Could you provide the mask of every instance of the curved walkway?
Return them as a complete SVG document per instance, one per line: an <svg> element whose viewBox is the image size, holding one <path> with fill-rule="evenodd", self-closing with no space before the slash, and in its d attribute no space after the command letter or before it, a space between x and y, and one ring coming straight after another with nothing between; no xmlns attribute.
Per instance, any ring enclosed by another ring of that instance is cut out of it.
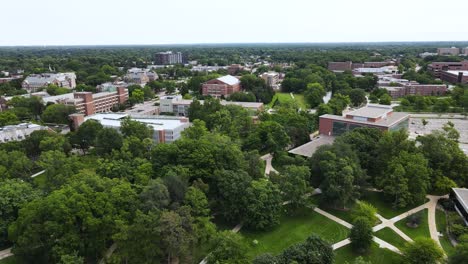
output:
<svg viewBox="0 0 468 264"><path fill-rule="evenodd" d="M272 160L273 156L271 154L267 154L261 157L262 160L266 161L265 174L267 176L272 172L278 173L278 171L273 168L272 165Z"/></svg>

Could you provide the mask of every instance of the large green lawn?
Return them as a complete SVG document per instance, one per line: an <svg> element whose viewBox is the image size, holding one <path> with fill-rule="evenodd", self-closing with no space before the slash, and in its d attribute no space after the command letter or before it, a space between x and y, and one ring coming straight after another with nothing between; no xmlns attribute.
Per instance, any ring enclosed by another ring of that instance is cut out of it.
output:
<svg viewBox="0 0 468 264"><path fill-rule="evenodd" d="M430 238L430 233L428 225L428 211L429 210L425 209L420 212L422 212L421 221L418 227L414 228L407 226L407 220L406 218L399 221L394 225L407 235L414 240L415 238L422 237Z"/></svg>
<svg viewBox="0 0 468 264"><path fill-rule="evenodd" d="M391 229L387 227L383 229L382 229L377 232L374 233L375 236L391 244L401 250L405 245L406 243L406 241L400 236Z"/></svg>
<svg viewBox="0 0 468 264"><path fill-rule="evenodd" d="M16 264L20 263L16 257L14 256L10 256L12 257L8 257L4 259L0 260L0 264Z"/></svg>
<svg viewBox="0 0 468 264"><path fill-rule="evenodd" d="M291 96L290 93L282 93L276 92L270 104L268 104L269 108L274 107L274 104L277 105L285 104L290 103L295 103L297 104L299 108L303 109L303 110L308 108L303 95L301 94L294 94L294 100Z"/></svg>
<svg viewBox="0 0 468 264"><path fill-rule="evenodd" d="M315 234L331 243L335 243L344 239L349 236L349 229L342 226L315 212L311 209L305 208L293 213L285 213L281 218L281 224L278 226L270 230L262 232L251 232L247 230L241 230L241 234L245 237L248 244L252 245L248 253L249 257L252 258L261 254L269 252L276 255L289 246L303 241L310 235ZM255 240L259 241L255 246L253 242Z"/></svg>
<svg viewBox="0 0 468 264"><path fill-rule="evenodd" d="M443 236L439 238L440 243L446 254L450 256L454 253L455 249L450 242L446 230L447 221L446 223L446 217L445 213L441 210L436 210L436 223L438 232L440 232Z"/></svg>
<svg viewBox="0 0 468 264"><path fill-rule="evenodd" d="M350 245L340 248L335 251L335 263L337 264L352 263L357 257L362 256L365 260L369 261L374 264L391 264L400 263L401 259L400 255L389 250L380 248L376 243L373 243L370 250L369 254L360 255L353 252Z"/></svg>
<svg viewBox="0 0 468 264"><path fill-rule="evenodd" d="M403 213L411 209L420 205L420 204L413 205L403 208L393 208L390 202L386 201L384 198L384 194L381 192L376 192L368 191L363 193L361 200L371 203L373 206L377 208L378 213L382 216L387 219L390 219Z"/></svg>

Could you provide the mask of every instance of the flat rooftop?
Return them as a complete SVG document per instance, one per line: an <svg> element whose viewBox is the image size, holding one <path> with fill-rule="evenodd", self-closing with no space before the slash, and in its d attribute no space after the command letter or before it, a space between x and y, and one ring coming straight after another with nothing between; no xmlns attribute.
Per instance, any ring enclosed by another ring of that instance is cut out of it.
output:
<svg viewBox="0 0 468 264"><path fill-rule="evenodd" d="M459 202L464 206L467 211L468 209L468 189L464 188L453 188L454 193L459 197Z"/></svg>
<svg viewBox="0 0 468 264"><path fill-rule="evenodd" d="M336 137L321 135L319 136L314 138L309 142L300 146L296 147L288 152L290 153L307 157L312 157L312 156L320 146L333 143Z"/></svg>
<svg viewBox="0 0 468 264"><path fill-rule="evenodd" d="M468 76L468 71L458 70L451 70L447 71L447 72L454 75L458 75L459 73L463 73L463 76Z"/></svg>
<svg viewBox="0 0 468 264"><path fill-rule="evenodd" d="M342 114L347 115L356 116L370 118L376 118L381 117L387 114L388 113L393 111L393 108L390 106L384 105L368 104L368 105L352 111L344 113Z"/></svg>
<svg viewBox="0 0 468 264"><path fill-rule="evenodd" d="M85 117L85 121L91 119L95 120L101 123L104 127L120 128L122 119L126 117L131 117L132 120L136 121L150 125L153 129L158 131L163 130L172 130L183 125L190 124L187 122L182 122L180 118L169 116L131 116L127 114L117 113L104 113L100 114L97 114Z"/></svg>
<svg viewBox="0 0 468 264"><path fill-rule="evenodd" d="M409 118L409 114L408 113L398 112L393 112L392 114L383 119L379 120L376 122L365 121L357 120L335 115L327 114L320 116L320 118L325 118L340 121L352 123L362 124L374 126L386 127L390 127L407 118Z"/></svg>

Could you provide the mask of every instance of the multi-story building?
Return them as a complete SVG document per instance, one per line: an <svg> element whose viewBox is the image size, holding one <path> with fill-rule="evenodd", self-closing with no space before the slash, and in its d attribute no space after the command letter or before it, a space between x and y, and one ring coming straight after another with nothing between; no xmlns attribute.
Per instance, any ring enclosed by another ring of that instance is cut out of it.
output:
<svg viewBox="0 0 468 264"><path fill-rule="evenodd" d="M5 77L1 78L0 79L0 84L10 82L14 80L20 79L24 76L20 75L12 75L10 76Z"/></svg>
<svg viewBox="0 0 468 264"><path fill-rule="evenodd" d="M183 55L181 52L177 52L167 51L165 52L159 52L155 54L155 63L158 65L177 64L182 64L184 61Z"/></svg>
<svg viewBox="0 0 468 264"><path fill-rule="evenodd" d="M238 64L233 64L227 67L227 71L229 75L237 75L240 71L244 69L244 67L242 65Z"/></svg>
<svg viewBox="0 0 468 264"><path fill-rule="evenodd" d="M21 123L23 124L4 126L5 127L0 127L0 143L3 143L13 141L20 141L26 139L29 135L35 131L42 130L46 130L49 128L35 124L29 123Z"/></svg>
<svg viewBox="0 0 468 264"><path fill-rule="evenodd" d="M350 71L354 69L361 68L381 68L387 66L394 66L396 62L392 61L374 62L354 63L350 61L345 61L347 62L329 62L328 64L328 68L329 70L337 73L346 71Z"/></svg>
<svg viewBox="0 0 468 264"><path fill-rule="evenodd" d="M450 47L452 48L438 48L437 50L437 54L443 56L449 55L458 56L460 53L460 49L455 47Z"/></svg>
<svg viewBox="0 0 468 264"><path fill-rule="evenodd" d="M386 89L389 93L392 98L395 99L409 95L435 96L447 94L447 85L443 84L417 84L409 83L401 86L389 86L379 87Z"/></svg>
<svg viewBox="0 0 468 264"><path fill-rule="evenodd" d="M267 86L274 88L274 89L278 87L279 77L279 73L275 72L266 72L260 75L260 77L266 81L264 82L268 85Z"/></svg>
<svg viewBox="0 0 468 264"><path fill-rule="evenodd" d="M205 82L202 86L202 94L206 96L207 95L209 95L215 97L219 97L229 95L235 92L239 92L241 88L239 79L235 77L230 75L227 75L222 77Z"/></svg>
<svg viewBox="0 0 468 264"><path fill-rule="evenodd" d="M468 71L468 60L463 60L465 61L457 62L433 62L427 66L429 72L430 71L431 72L433 76L438 78L441 76L441 72L444 71L448 71L452 70L457 71L457 70L462 71Z"/></svg>
<svg viewBox="0 0 468 264"><path fill-rule="evenodd" d="M461 54L461 55L466 56L468 56L468 47L464 48L463 47Z"/></svg>
<svg viewBox="0 0 468 264"><path fill-rule="evenodd" d="M73 122L74 127L78 128L84 121L92 119L97 121L105 127L112 128L120 130L122 120L128 117L135 121L137 121L146 124L153 129L153 140L157 143L170 143L180 138L182 131L189 127L190 125L188 118L183 117L165 116L143 115L132 115L120 113L102 113L84 117L84 114L74 114L70 116Z"/></svg>
<svg viewBox="0 0 468 264"><path fill-rule="evenodd" d="M41 88L46 87L51 84L66 88L73 89L76 87L76 74L73 72L66 73L52 73L34 74L30 75L24 80L22 84L22 88L25 89L29 92L34 92Z"/></svg>
<svg viewBox="0 0 468 264"><path fill-rule="evenodd" d="M336 115L326 114L319 117L319 132L321 135L332 136L338 136L346 132L359 127L368 127L377 128L386 131L391 131L403 129L408 129L409 125L409 116L407 113L397 112L393 112L392 106L369 104L367 106L348 112L344 112L342 116Z"/></svg>
<svg viewBox="0 0 468 264"><path fill-rule="evenodd" d="M452 189L449 195L450 199L453 201L455 209L463 219L465 223L466 226L468 226L468 189L464 188L452 188Z"/></svg>
<svg viewBox="0 0 468 264"><path fill-rule="evenodd" d="M144 85L150 81L153 81L158 79L158 75L150 70L148 69L132 68L128 70L126 75L125 76L125 80L126 80L130 83Z"/></svg>
<svg viewBox="0 0 468 264"><path fill-rule="evenodd" d="M168 96L164 96L160 98L160 113L171 113L177 116L188 116L188 110L193 100L188 100L184 99L179 95L172 95ZM242 107L248 110L253 115L259 111L263 110L263 103L259 102L243 102L227 101L224 100L220 101L221 105L237 105ZM198 100L202 105L204 102L203 100Z"/></svg>
<svg viewBox="0 0 468 264"><path fill-rule="evenodd" d="M111 112L112 107L120 104L124 104L128 99L128 90L122 87L117 87L116 92L102 92L94 94L90 92L78 92L55 96L46 97L42 98L45 103L49 102L74 106L76 108L77 112L86 115L92 115L96 113Z"/></svg>
<svg viewBox="0 0 468 264"><path fill-rule="evenodd" d="M460 71L462 70L448 70L450 71L446 71L440 72L440 79L448 82L453 83L468 84L468 70Z"/></svg>

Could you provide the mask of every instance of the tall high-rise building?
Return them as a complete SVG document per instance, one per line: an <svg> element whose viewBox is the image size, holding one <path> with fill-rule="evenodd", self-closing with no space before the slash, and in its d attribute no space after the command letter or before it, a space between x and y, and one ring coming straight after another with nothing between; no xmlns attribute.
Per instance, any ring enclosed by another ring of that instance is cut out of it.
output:
<svg viewBox="0 0 468 264"><path fill-rule="evenodd" d="M179 64L183 63L183 56L181 52L177 52L167 51L165 52L160 52L155 54L155 63L158 65Z"/></svg>

